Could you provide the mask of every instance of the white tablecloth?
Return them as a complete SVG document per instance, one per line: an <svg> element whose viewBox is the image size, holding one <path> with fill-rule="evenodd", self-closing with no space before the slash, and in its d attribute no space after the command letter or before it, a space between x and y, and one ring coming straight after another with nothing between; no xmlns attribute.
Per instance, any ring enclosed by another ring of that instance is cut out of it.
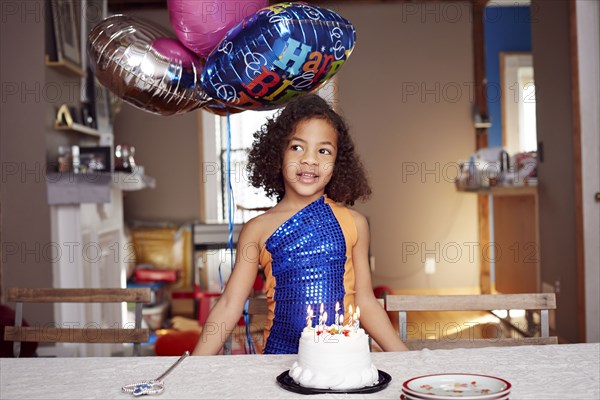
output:
<svg viewBox="0 0 600 400"><path fill-rule="evenodd" d="M292 355L277 356L247 355L235 356L189 357L165 379L166 390L158 399L285 399L290 398L319 399L353 398L400 399L402 382L416 376L438 373L471 373L491 375L504 378L513 384L510 399L600 399L600 345L596 344L584 344L486 348L481 349L428 350L399 353L372 353L377 368L390 374L393 379L387 388L377 393L360 395L334 394L306 396L289 392L278 386L275 378L290 367L296 357ZM158 377L177 357L114 357L110 358L56 358L0 359L0 399L7 399L101 399L125 399L133 397L121 392L122 385ZM331 360L331 367L335 369L335 360Z"/></svg>

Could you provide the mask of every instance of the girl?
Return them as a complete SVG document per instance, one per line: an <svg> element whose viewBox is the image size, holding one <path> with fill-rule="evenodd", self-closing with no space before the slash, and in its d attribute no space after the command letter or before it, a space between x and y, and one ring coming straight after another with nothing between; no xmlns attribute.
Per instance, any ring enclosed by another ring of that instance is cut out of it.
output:
<svg viewBox="0 0 600 400"><path fill-rule="evenodd" d="M264 188L268 196L277 198L276 206L245 224L239 236L235 266L223 294L208 316L206 326L218 327L220 331L204 329L193 354L198 355L216 354L237 322L255 280L259 265L264 268L266 293L269 310L264 331L264 354L297 353L300 334L306 325L307 305L317 312L313 322L319 321L320 304L324 304L329 318L327 325L333 323L336 301L343 305L343 309L360 306L360 323L385 351L407 350L395 332L385 312L374 297L368 264L369 230L365 216L340 204L353 205L355 200L367 198L371 192L362 166L356 154L345 121L318 95L309 94L293 99L277 118L269 121L256 134L248 165L252 186Z"/></svg>

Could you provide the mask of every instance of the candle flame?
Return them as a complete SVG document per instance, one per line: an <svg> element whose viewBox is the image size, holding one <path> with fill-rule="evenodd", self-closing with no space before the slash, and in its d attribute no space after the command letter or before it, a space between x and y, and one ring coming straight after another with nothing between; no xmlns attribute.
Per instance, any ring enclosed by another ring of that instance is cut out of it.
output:
<svg viewBox="0 0 600 400"><path fill-rule="evenodd" d="M336 302L335 309L336 313L339 311L340 307L339 302Z"/></svg>
<svg viewBox="0 0 600 400"><path fill-rule="evenodd" d="M359 319L360 317L360 309L358 305L356 308L356 319Z"/></svg>
<svg viewBox="0 0 600 400"><path fill-rule="evenodd" d="M306 325L308 328L312 328L312 319L314 314L313 313L312 307L309 305L308 304L307 310Z"/></svg>

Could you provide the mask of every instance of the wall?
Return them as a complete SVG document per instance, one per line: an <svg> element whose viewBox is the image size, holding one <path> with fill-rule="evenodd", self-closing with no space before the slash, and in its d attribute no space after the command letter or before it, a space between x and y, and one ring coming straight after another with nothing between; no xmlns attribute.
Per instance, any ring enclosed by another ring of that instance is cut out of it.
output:
<svg viewBox="0 0 600 400"><path fill-rule="evenodd" d="M543 158L538 165L539 185L539 216L541 276L542 282L557 291L558 308L556 312L557 326L560 335L569 341L578 342L581 332L578 323L578 315L583 305L578 303L578 279L584 279L578 276L576 248L574 171L573 154L571 71L569 32L569 6L566 0L548 2L535 0L532 3L532 42L537 99L536 106L538 141L543 142Z"/></svg>
<svg viewBox="0 0 600 400"><path fill-rule="evenodd" d="M46 202L45 170L46 166L46 136L49 124L46 105L50 83L59 88L64 88L60 81L46 81L46 68L44 64L44 22L43 1L33 1L28 3L11 2L12 8L2 6L0 33L0 82L2 86L0 109L0 159L1 165L0 200L1 253L2 285L3 292L7 287L48 286L52 284L52 269L50 248L50 219L49 208ZM35 314L34 319L45 321L51 307L41 307L39 314Z"/></svg>
<svg viewBox="0 0 600 400"><path fill-rule="evenodd" d="M374 284L407 291L416 290L478 291L479 282L479 259L477 255L477 212L475 195L457 193L452 180L457 174L457 160L466 159L475 149L475 135L472 122L473 84L472 29L470 7L465 3L403 3L353 4L336 2L327 6L337 11L356 26L357 44L348 62L339 74L340 109L348 120L359 152L369 173L374 194L370 201L357 207L369 218L371 230L371 253L375 257ZM427 255L437 259L437 269L434 275L424 275L424 260Z"/></svg>
<svg viewBox="0 0 600 400"><path fill-rule="evenodd" d="M503 146L502 129L502 123L500 74L499 57L501 51L531 51L531 24L530 7L526 6L516 7L489 7L485 7L484 24L485 46L485 61L487 85L488 112L493 125L488 129L488 143L490 147Z"/></svg>
<svg viewBox="0 0 600 400"><path fill-rule="evenodd" d="M183 115L167 117L151 114L124 103L121 112L117 115L114 126L115 144L128 143L136 148L136 163L144 166L146 173L157 180L157 188L127 193L123 203L126 221L138 220L145 221L182 223L200 219L200 197L201 193L199 189L200 175L198 112L191 112ZM128 15L140 17L171 30L166 9L144 11L127 11Z"/></svg>

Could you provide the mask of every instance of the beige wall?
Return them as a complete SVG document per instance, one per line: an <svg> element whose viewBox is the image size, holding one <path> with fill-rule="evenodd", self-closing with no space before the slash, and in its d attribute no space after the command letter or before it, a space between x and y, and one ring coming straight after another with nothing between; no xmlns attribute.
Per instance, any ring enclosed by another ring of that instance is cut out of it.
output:
<svg viewBox="0 0 600 400"><path fill-rule="evenodd" d="M115 125L115 144L126 143L134 146L136 150L136 162L145 168L146 174L156 179L156 188L124 193L124 210L126 220L181 223L200 219L199 160L199 151L197 127L197 116L195 112L179 116L164 117L151 114L137 109L126 104L117 118Z"/></svg>
<svg viewBox="0 0 600 400"><path fill-rule="evenodd" d="M2 22L0 26L0 80L1 88L0 119L0 161L1 165L0 206L2 290L12 286L50 286L52 282L51 245L49 208L46 201L45 171L46 167L46 138L48 122L46 118L47 96L51 96L49 83L55 84L54 88L64 88L60 81L46 81L44 61L44 36L43 1L28 3L29 13L22 13L20 8L10 13L2 14ZM41 315L51 313L51 307L42 307ZM33 319L45 321L43 317Z"/></svg>
<svg viewBox="0 0 600 400"><path fill-rule="evenodd" d="M339 74L339 89L340 109L350 123L357 147L370 175L374 196L366 204L357 206L370 221L372 239L371 251L375 259L374 284L403 290L436 289L479 290L477 245L478 237L476 195L457 193L451 180L457 175L456 161L467 158L474 150L475 136L471 114L473 99L473 67L470 7L463 2L449 4L429 3L426 10L424 4L399 2L392 4L326 4L354 23L357 33L357 44L349 60ZM437 272L431 276L424 273L424 257L437 257Z"/></svg>
<svg viewBox="0 0 600 400"><path fill-rule="evenodd" d="M136 150L136 163L144 166L146 173L157 180L157 188L125 193L124 204L125 217L127 221L175 222L176 223L187 222L200 219L200 168L198 134L198 112L191 112L183 115L166 117L146 112L124 103L121 112L117 115L114 128L115 144L126 143L134 146ZM140 17L171 30L166 9L149 11L127 12L128 15Z"/></svg>

